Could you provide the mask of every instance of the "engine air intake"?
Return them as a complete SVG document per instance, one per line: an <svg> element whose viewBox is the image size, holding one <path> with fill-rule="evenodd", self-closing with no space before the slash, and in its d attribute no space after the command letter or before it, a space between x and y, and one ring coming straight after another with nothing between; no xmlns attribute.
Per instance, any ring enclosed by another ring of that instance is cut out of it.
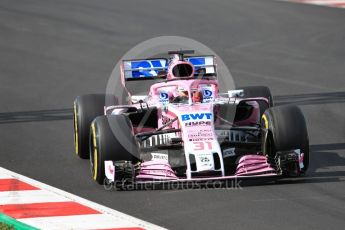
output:
<svg viewBox="0 0 345 230"><path fill-rule="evenodd" d="M172 70L173 75L178 78L191 77L193 73L193 67L189 64L178 64L174 66Z"/></svg>

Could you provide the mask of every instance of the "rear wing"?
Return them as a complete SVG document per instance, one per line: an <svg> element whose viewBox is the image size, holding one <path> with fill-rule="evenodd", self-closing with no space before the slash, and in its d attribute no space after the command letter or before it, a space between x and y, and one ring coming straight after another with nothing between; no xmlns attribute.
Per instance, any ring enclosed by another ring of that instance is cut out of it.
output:
<svg viewBox="0 0 345 230"><path fill-rule="evenodd" d="M123 73L124 79L125 81L136 80L144 80L157 78L159 72L167 70L167 66L168 60L163 58L158 58L160 59L146 59L128 60L124 60L122 63Z"/></svg>
<svg viewBox="0 0 345 230"><path fill-rule="evenodd" d="M123 60L122 65L123 81L144 80L162 78L159 73L162 72L166 73L168 71L169 63L168 59L164 58L159 58L155 59L143 59L127 60ZM207 56L195 56L185 57L184 60L191 62L195 68L195 77L204 76L209 76L216 77L217 75L215 60L215 58L212 54Z"/></svg>
<svg viewBox="0 0 345 230"><path fill-rule="evenodd" d="M206 56L196 56L186 57L185 60L190 62L194 65L195 69L195 77L205 77L217 77L216 65L215 61L215 57L213 55L210 55Z"/></svg>

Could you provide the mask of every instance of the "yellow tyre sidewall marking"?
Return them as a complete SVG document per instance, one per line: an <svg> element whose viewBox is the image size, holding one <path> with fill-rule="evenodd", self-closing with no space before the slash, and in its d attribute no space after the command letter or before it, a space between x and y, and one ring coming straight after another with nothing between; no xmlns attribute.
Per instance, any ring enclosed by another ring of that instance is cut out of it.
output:
<svg viewBox="0 0 345 230"><path fill-rule="evenodd" d="M75 151L78 156L78 129L77 114L77 109L76 102L74 102L74 119L75 135Z"/></svg>
<svg viewBox="0 0 345 230"><path fill-rule="evenodd" d="M262 118L264 121L264 122L265 127L263 128L268 129L269 127L269 125L267 117L264 113L262 116Z"/></svg>
<svg viewBox="0 0 345 230"><path fill-rule="evenodd" d="M94 172L93 179L96 180L97 178L98 159L97 147L96 136L95 126L93 122L91 126L93 139L92 141L93 141L94 150L93 155L94 155L93 160L94 161L93 164L94 167L93 172Z"/></svg>

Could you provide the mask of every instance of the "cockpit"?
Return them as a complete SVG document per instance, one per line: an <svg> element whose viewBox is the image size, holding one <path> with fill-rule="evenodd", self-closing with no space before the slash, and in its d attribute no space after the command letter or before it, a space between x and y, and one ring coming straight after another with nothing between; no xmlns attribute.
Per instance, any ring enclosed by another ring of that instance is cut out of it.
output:
<svg viewBox="0 0 345 230"><path fill-rule="evenodd" d="M164 105L169 104L186 104L207 103L212 102L216 97L218 93L218 86L216 82L212 82L200 80L189 80L181 82L168 82L164 84L155 85L151 87L151 95L155 96L159 99L159 103Z"/></svg>
<svg viewBox="0 0 345 230"><path fill-rule="evenodd" d="M169 51L170 59L162 58L138 60L124 60L121 67L122 84L130 96L141 95L145 95L137 91L150 88L148 95L152 98L158 99L161 104L166 104L170 103L179 104L206 103L213 101L218 96L218 86L215 59L214 55L198 56L185 56L183 55L195 53L191 50L181 50L179 51ZM132 88L130 83L136 83ZM152 86L147 87L148 84Z"/></svg>

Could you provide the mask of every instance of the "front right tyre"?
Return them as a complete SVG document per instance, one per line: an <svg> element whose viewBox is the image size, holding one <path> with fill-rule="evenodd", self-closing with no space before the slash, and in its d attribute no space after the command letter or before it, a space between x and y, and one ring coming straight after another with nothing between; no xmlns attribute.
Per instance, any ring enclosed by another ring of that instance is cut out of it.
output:
<svg viewBox="0 0 345 230"><path fill-rule="evenodd" d="M264 114L262 115L261 124L265 132L263 147L263 152L267 155L272 159L274 158L276 153L286 151L298 149L304 154L302 174L306 172L309 166L309 140L306 122L302 112L298 106L292 105L288 105L286 106L282 106L272 107L266 110Z"/></svg>

